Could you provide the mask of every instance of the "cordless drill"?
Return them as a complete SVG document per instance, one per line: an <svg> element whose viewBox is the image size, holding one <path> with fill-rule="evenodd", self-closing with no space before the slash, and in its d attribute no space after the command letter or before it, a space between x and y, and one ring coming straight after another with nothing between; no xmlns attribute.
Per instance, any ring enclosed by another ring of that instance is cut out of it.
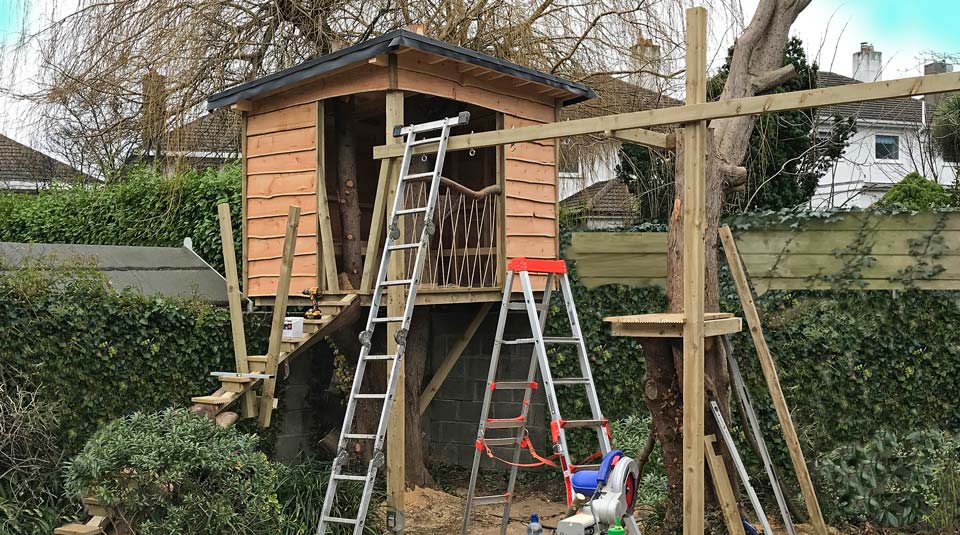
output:
<svg viewBox="0 0 960 535"><path fill-rule="evenodd" d="M311 287L302 291L303 294L309 296L312 301L312 306L305 312L304 317L307 319L321 319L323 315L320 305L320 301L322 296L321 289L317 287Z"/></svg>

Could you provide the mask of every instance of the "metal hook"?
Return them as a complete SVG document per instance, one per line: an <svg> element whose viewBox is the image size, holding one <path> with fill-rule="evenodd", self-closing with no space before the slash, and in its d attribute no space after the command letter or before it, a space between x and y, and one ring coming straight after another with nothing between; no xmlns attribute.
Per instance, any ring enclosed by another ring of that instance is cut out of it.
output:
<svg viewBox="0 0 960 535"><path fill-rule="evenodd" d="M428 156L426 155L422 155L421 158L421 162L422 162L426 163L428 160Z"/></svg>
<svg viewBox="0 0 960 535"><path fill-rule="evenodd" d="M469 156L472 157L476 155L476 150L472 148L468 151Z"/></svg>

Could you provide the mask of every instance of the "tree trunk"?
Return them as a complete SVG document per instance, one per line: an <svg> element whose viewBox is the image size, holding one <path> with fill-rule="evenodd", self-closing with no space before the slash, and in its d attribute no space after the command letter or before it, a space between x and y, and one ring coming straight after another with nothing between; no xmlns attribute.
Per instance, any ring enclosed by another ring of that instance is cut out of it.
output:
<svg viewBox="0 0 960 535"><path fill-rule="evenodd" d="M663 461L669 484L669 495L667 513L663 528L664 533L680 533L682 494L682 347L677 340L655 338L639 340L644 350L646 369L644 397L653 419L653 426L663 451ZM783 56L791 25L811 0L761 0L751 22L738 40L721 100L750 97L780 84L791 75L791 69L783 69ZM712 121L707 146L708 162L706 176L705 312L718 311L717 254L717 232L725 190L737 186L743 176L721 171L739 166L745 156L755 117L739 117ZM683 199L682 136L678 134L675 198L668 234L667 275L668 312L680 312L682 308L681 210ZM719 344L708 338L705 343L705 400L716 400L729 423L730 378ZM723 443L719 440L720 452L724 456L731 482L736 485L737 477ZM718 430L711 411L706 407L705 434L717 434ZM706 485L708 496L712 487L708 479Z"/></svg>
<svg viewBox="0 0 960 535"><path fill-rule="evenodd" d="M405 419L405 430L406 434L405 447L405 478L407 487L424 486L434 486L435 482L427 469L425 462L427 447L426 439L419 410L419 399L430 349L431 317L432 308L428 306L416 307L412 320L404 357L405 375Z"/></svg>
<svg viewBox="0 0 960 535"><path fill-rule="evenodd" d="M341 265L353 288L359 288L362 271L361 218L357 187L356 140L353 122L355 114L355 103L353 97L347 97L335 103L335 115L334 119L338 153L337 164L341 226Z"/></svg>

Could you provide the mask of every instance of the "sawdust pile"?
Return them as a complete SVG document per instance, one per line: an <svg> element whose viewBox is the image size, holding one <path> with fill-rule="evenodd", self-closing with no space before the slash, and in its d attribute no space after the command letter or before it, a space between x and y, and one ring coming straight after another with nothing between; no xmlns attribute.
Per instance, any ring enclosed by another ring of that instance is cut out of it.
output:
<svg viewBox="0 0 960 535"><path fill-rule="evenodd" d="M436 489L418 487L405 493L406 518L406 532L411 533L436 535L443 532L459 532L463 520L464 498L452 495ZM524 534L529 517L532 512L540 514L544 526L555 526L565 510L565 504L561 502L553 502L540 497L517 497L511 508L511 518L507 535ZM476 507L471 517L471 526L470 533L476 535L498 535L502 519L502 506L491 506Z"/></svg>

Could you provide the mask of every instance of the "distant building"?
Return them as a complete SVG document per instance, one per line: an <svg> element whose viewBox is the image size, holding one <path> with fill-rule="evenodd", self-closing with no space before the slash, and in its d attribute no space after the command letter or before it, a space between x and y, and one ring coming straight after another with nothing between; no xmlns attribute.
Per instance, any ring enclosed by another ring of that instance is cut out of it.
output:
<svg viewBox="0 0 960 535"><path fill-rule="evenodd" d="M622 227L633 223L637 215L636 202L626 183L616 177L608 180L597 182L568 197L560 202L562 216L576 218L579 227L590 229L608 229Z"/></svg>
<svg viewBox="0 0 960 535"><path fill-rule="evenodd" d="M238 161L240 157L241 132L240 117L238 113L228 109L224 109L205 114L179 127L167 131L159 150L148 149L144 155L147 160L159 162L166 170L172 172L183 166L200 169L221 166L227 162Z"/></svg>
<svg viewBox="0 0 960 535"><path fill-rule="evenodd" d="M95 179L70 166L36 150L0 134L0 190L28 193L35 193L48 188L54 183L97 182Z"/></svg>
<svg viewBox="0 0 960 535"><path fill-rule="evenodd" d="M810 206L818 209L862 207L870 206L879 199L907 174L916 172L942 184L951 184L955 178L954 163L944 161L931 144L928 128L938 99L895 98L886 100L838 105L819 108L816 134L820 140L829 136L835 116L854 119L857 131L851 138L841 158L821 179ZM818 72L818 87L831 87L882 80L882 54L869 44L863 42L860 52L853 54L853 78L826 71ZM947 64L928 64L925 75L952 70Z"/></svg>

